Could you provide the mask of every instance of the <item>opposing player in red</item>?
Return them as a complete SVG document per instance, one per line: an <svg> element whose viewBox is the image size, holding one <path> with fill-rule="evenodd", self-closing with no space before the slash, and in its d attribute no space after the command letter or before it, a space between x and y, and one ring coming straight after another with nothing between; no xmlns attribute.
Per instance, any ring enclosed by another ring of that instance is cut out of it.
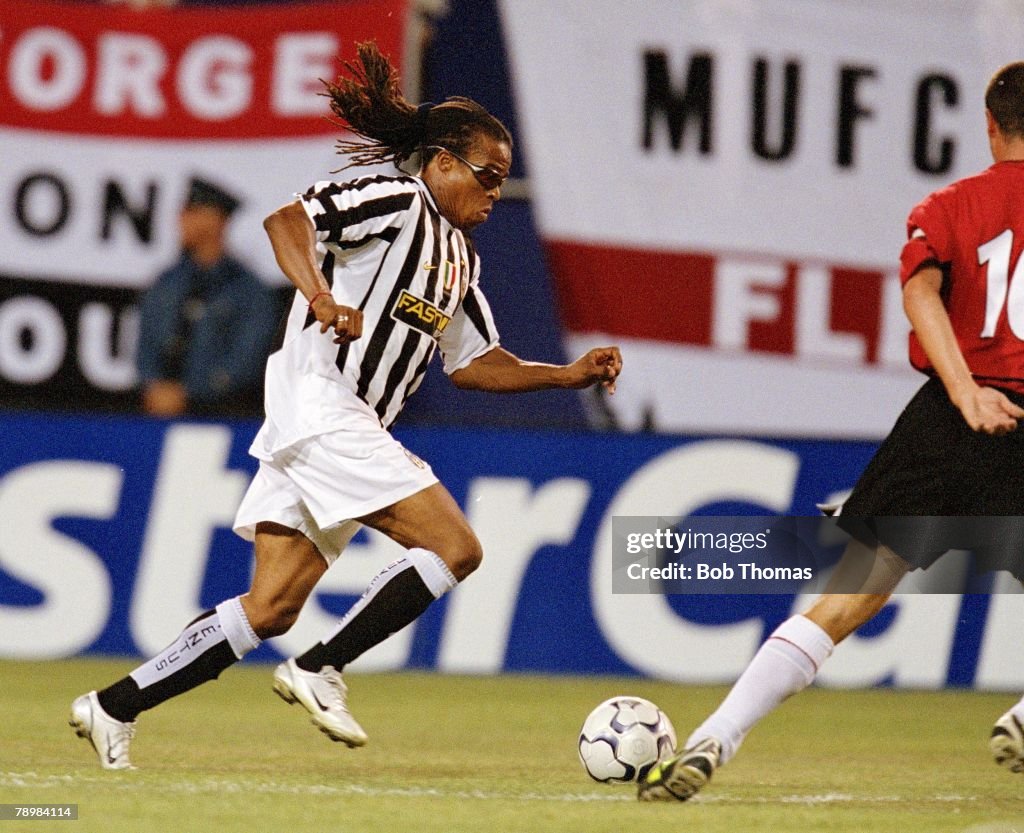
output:
<svg viewBox="0 0 1024 833"><path fill-rule="evenodd" d="M910 361L929 378L904 411L843 505L842 516L890 519L899 516L917 516L925 523L961 516L1020 516L1024 507L1024 432L1017 431L1024 405L1024 61L1005 66L992 77L985 94L987 129L994 164L979 174L961 180L928 196L910 212L901 262L904 307L911 324ZM803 614L789 618L765 642L718 709L687 738L683 751L653 769L639 787L640 800L686 800L706 785L716 768L729 761L754 725L789 697L810 684L837 644L881 610L899 581L909 569L926 567L944 550L924 546L919 553L878 543L869 575L850 592L826 592ZM1024 772L1024 698L996 722L989 744L997 762L1016 772ZM980 567L1007 570L1024 579L1024 548L1018 547Z"/></svg>

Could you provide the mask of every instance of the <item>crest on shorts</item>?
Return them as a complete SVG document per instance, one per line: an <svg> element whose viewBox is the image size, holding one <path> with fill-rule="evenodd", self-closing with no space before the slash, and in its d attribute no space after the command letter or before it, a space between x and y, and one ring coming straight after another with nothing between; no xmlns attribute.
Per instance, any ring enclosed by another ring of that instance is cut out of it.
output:
<svg viewBox="0 0 1024 833"><path fill-rule="evenodd" d="M402 446L402 450L411 462L419 468L425 470L427 466L423 460Z"/></svg>

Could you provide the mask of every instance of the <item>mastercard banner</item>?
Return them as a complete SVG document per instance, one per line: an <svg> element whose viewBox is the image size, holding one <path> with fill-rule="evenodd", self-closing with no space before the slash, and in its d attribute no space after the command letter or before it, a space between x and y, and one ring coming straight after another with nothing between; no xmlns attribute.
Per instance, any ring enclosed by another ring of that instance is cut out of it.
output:
<svg viewBox="0 0 1024 833"><path fill-rule="evenodd" d="M707 0L582 4L567 0L500 0L536 213L557 287L568 352L611 339L623 346L627 370L608 406L622 428L872 438L882 437L923 378L908 368L906 320L897 275L907 213L927 193L990 164L982 100L987 80L999 66L1020 58L1024 19L1004 4L973 2L914 3L781 0L738 4Z"/></svg>

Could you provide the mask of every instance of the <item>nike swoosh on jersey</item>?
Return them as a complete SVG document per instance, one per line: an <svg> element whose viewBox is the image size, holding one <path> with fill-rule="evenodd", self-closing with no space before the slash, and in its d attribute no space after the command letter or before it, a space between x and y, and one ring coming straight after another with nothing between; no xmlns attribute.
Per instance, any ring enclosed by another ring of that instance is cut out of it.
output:
<svg viewBox="0 0 1024 833"><path fill-rule="evenodd" d="M422 267L426 270L433 270L438 268L438 265L434 264L430 264L429 262L425 262Z"/></svg>

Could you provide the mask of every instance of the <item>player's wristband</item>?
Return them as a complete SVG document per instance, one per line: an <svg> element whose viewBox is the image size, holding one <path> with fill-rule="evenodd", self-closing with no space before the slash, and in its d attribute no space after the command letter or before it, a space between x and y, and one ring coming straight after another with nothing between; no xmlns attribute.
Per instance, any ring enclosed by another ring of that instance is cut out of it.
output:
<svg viewBox="0 0 1024 833"><path fill-rule="evenodd" d="M312 311L315 301L320 297L326 295L331 297L332 293L328 291L320 291L313 296L310 300L308 304L308 310Z"/></svg>

